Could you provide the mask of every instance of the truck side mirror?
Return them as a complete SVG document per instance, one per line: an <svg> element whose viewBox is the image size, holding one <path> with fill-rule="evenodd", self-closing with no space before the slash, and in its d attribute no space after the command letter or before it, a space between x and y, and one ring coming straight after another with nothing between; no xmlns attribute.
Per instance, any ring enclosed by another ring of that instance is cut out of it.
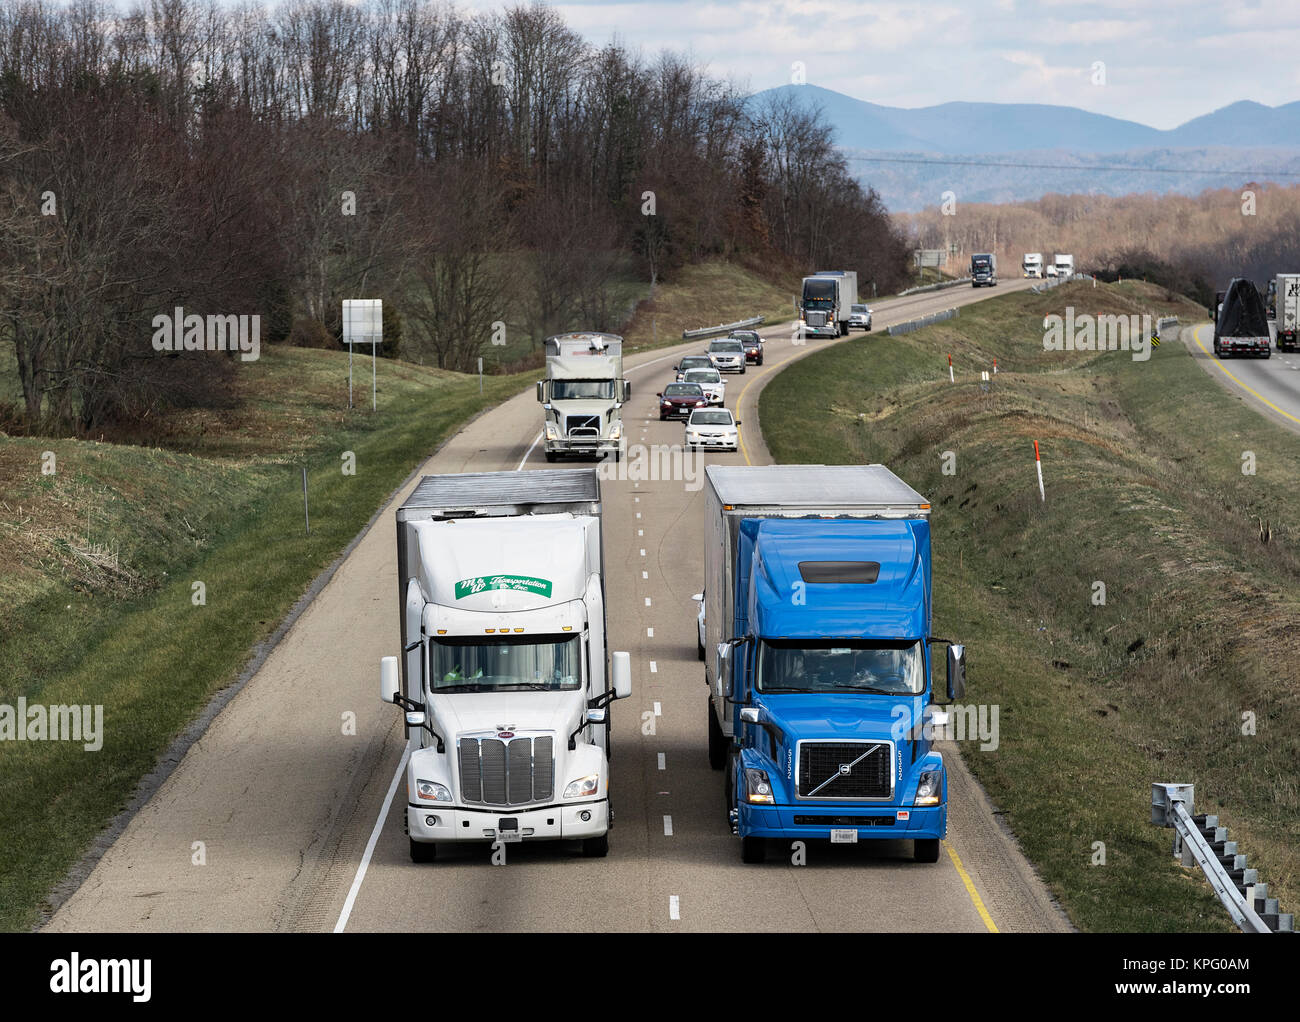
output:
<svg viewBox="0 0 1300 1022"><path fill-rule="evenodd" d="M947 655L947 689L949 701L963 698L965 691L965 684L966 666L964 645L958 644L953 644L948 646Z"/></svg>
<svg viewBox="0 0 1300 1022"><path fill-rule="evenodd" d="M740 711L740 717L743 722L751 724L759 724L759 709L756 707L743 707Z"/></svg>
<svg viewBox="0 0 1300 1022"><path fill-rule="evenodd" d="M537 381L536 386L536 397L538 402L543 404L546 402L545 391L545 381Z"/></svg>
<svg viewBox="0 0 1300 1022"><path fill-rule="evenodd" d="M606 722L607 712L604 708L588 708L585 714L585 721L590 724L602 724Z"/></svg>
<svg viewBox="0 0 1300 1022"><path fill-rule="evenodd" d="M381 659L381 700L386 703L393 703L398 693L399 679L399 671L398 658L394 656L386 656Z"/></svg>
<svg viewBox="0 0 1300 1022"><path fill-rule="evenodd" d="M630 381L624 380L622 381L622 401L626 402L630 399L631 391L631 385Z"/></svg>
<svg viewBox="0 0 1300 1022"><path fill-rule="evenodd" d="M406 726L419 728L424 726L426 722L426 715L424 711L408 711L405 715Z"/></svg>
<svg viewBox="0 0 1300 1022"><path fill-rule="evenodd" d="M630 656L629 652L613 652L612 657L612 678L614 695L616 699L630 697L632 690Z"/></svg>

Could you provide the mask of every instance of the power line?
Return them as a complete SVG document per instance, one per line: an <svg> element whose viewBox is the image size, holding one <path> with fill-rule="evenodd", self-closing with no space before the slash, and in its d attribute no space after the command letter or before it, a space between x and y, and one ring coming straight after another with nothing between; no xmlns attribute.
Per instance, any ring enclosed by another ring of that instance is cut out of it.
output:
<svg viewBox="0 0 1300 1022"><path fill-rule="evenodd" d="M847 160L863 162L917 164L1024 169L1088 171L1107 171L1137 173L1155 173L1197 175L1219 175L1252 178L1300 178L1300 172L1251 169L1221 170L1157 167L1144 167L1132 165L1053 164L1008 162L980 160L953 160L932 158L882 157L856 156L846 155Z"/></svg>

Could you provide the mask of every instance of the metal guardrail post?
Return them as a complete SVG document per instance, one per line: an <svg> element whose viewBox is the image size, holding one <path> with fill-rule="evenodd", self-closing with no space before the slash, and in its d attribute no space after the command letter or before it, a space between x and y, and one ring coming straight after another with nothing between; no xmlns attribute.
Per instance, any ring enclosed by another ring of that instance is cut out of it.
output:
<svg viewBox="0 0 1300 1022"><path fill-rule="evenodd" d="M1152 787L1151 806L1151 821L1154 825L1176 829L1175 854L1181 851L1184 864L1189 865L1189 856L1199 865L1221 902L1229 912L1235 924L1244 932L1263 933L1273 932L1253 909L1253 888L1248 888L1247 898L1243 898L1229 875L1202 834L1192 817L1194 786L1189 784L1154 783Z"/></svg>

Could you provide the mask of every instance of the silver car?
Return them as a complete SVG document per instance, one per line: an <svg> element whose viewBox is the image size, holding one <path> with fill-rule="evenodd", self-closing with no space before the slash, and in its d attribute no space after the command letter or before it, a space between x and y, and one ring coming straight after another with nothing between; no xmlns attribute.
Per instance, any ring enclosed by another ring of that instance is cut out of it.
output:
<svg viewBox="0 0 1300 1022"><path fill-rule="evenodd" d="M724 404L726 384L719 371L715 368L694 368L686 370L682 382L699 384L707 397L710 404L720 406Z"/></svg>
<svg viewBox="0 0 1300 1022"><path fill-rule="evenodd" d="M860 327L866 331L870 331L872 327L872 311L866 304L853 304L848 322L849 328Z"/></svg>
<svg viewBox="0 0 1300 1022"><path fill-rule="evenodd" d="M721 372L738 372L742 374L746 373L746 358L743 345L740 341L731 339L716 339L710 343L707 353L712 360L715 367Z"/></svg>

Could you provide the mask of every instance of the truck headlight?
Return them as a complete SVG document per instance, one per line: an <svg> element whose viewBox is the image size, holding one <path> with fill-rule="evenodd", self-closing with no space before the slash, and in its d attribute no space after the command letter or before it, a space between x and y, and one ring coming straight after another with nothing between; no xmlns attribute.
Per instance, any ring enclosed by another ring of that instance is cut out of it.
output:
<svg viewBox="0 0 1300 1022"><path fill-rule="evenodd" d="M610 439L617 440L621 438L621 421L614 424L610 431Z"/></svg>
<svg viewBox="0 0 1300 1022"><path fill-rule="evenodd" d="M416 791L419 798L425 800L452 802L452 796L448 788L441 784L421 779L416 781Z"/></svg>
<svg viewBox="0 0 1300 1022"><path fill-rule="evenodd" d="M942 770L924 770L920 778L914 803L915 806L931 806L940 804L942 792Z"/></svg>
<svg viewBox="0 0 1300 1022"><path fill-rule="evenodd" d="M558 429L553 423L546 423L545 430L546 439L551 440L558 439Z"/></svg>
<svg viewBox="0 0 1300 1022"><path fill-rule="evenodd" d="M746 790L746 799L749 803L762 804L774 804L773 792L767 773L761 769L751 768L745 768Z"/></svg>
<svg viewBox="0 0 1300 1022"><path fill-rule="evenodd" d="M598 794L599 784L599 774L590 774L573 781L566 786L563 798L576 798L592 796Z"/></svg>

